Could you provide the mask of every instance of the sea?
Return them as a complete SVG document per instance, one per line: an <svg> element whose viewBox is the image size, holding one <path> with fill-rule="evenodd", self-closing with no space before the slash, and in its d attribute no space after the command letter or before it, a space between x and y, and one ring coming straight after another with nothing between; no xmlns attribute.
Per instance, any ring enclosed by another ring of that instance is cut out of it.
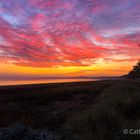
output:
<svg viewBox="0 0 140 140"><path fill-rule="evenodd" d="M5 86L10 85L18 85L33 84L44 84L47 83L45 84L50 83L58 83L71 82L75 82L90 81L97 81L101 79L88 79L90 78L86 79L85 78L83 79L79 78L75 78L73 79L40 79L26 80L0 80L0 86L4 86L7 85Z"/></svg>

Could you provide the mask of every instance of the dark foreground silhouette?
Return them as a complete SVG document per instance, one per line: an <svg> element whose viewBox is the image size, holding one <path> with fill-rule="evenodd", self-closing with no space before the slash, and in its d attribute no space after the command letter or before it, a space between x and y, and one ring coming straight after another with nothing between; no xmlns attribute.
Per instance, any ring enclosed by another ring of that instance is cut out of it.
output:
<svg viewBox="0 0 140 140"><path fill-rule="evenodd" d="M15 86L10 86L0 87L0 130L0 140L12 139L15 140L36 140L38 137L38 140L94 140L119 140L140 139L140 134L124 134L124 129L128 130L132 129L136 130L140 128L140 82L133 80L109 80L107 81L85 82L70 83L50 84L29 85Z"/></svg>

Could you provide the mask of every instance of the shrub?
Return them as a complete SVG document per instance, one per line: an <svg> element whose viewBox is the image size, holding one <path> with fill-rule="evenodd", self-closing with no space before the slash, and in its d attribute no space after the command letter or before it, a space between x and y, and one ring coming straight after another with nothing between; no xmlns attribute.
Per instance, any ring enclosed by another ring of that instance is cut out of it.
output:
<svg viewBox="0 0 140 140"><path fill-rule="evenodd" d="M58 136L57 136L54 134L46 130L33 130L30 128L29 128L22 124L18 123L16 124L15 124L9 127L3 128L0 129L0 140L58 140Z"/></svg>

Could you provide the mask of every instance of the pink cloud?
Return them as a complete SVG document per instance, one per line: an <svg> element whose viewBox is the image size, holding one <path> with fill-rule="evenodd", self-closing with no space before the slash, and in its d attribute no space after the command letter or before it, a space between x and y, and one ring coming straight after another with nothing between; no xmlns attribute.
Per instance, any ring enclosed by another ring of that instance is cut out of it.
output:
<svg viewBox="0 0 140 140"><path fill-rule="evenodd" d="M1 31L0 39L0 61L7 63L12 63L18 65L34 67L46 67L69 66L85 66L94 64L97 60L101 58L107 61L121 62L122 61L133 61L139 58L140 48L138 47L140 34L139 30L139 26L129 26L123 19L125 15L132 17L132 13L136 13L139 12L127 5L121 7L121 5L117 6L110 2L106 2L105 0L99 1L94 4L94 1L90 0L86 0L81 2L72 0L71 2L66 0L46 1L42 0L38 1L34 0L30 0L26 3L26 9L23 3L14 3L14 7L10 0L7 6L4 1L0 0L2 2L6 5L0 9L0 33ZM114 58L117 54L130 57L125 59L123 58L118 59ZM127 12L129 13L122 12L122 7L127 7L131 10ZM122 19L123 23L118 25L118 18ZM113 5L112 12L111 14L109 8ZM123 3L127 3L127 1L123 1ZM117 20L113 20L114 16ZM115 14L118 12L121 14ZM84 63L88 61L90 63ZM9 9L4 7L9 7ZM22 13L21 15L18 13Z"/></svg>

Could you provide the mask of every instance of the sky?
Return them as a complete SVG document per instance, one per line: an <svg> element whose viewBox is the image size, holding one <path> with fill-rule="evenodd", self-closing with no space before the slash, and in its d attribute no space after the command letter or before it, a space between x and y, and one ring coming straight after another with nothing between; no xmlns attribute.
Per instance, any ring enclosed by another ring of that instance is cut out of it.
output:
<svg viewBox="0 0 140 140"><path fill-rule="evenodd" d="M31 76L104 76L121 75L127 73L140 57L140 0L0 0L0 77L8 77L12 75L16 77L20 75Z"/></svg>

